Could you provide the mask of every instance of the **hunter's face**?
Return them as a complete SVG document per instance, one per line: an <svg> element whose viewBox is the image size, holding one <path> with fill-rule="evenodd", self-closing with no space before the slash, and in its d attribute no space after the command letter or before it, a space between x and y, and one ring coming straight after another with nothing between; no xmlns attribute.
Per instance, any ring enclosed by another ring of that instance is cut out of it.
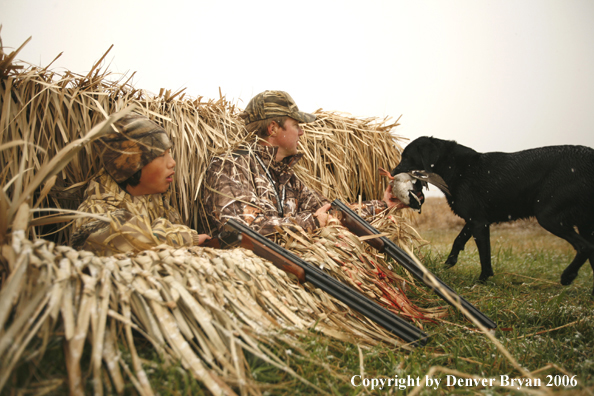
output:
<svg viewBox="0 0 594 396"><path fill-rule="evenodd" d="M304 133L304 132L299 123L294 119L288 118L285 122L283 127L277 127L276 134L269 142L273 145L279 147L278 156L283 158L297 153L298 147L299 139Z"/></svg>
<svg viewBox="0 0 594 396"><path fill-rule="evenodd" d="M176 163L171 154L171 150L167 149L164 154L156 158L142 168L142 171L139 185L135 189L135 195L141 195L163 193L167 191L172 182Z"/></svg>

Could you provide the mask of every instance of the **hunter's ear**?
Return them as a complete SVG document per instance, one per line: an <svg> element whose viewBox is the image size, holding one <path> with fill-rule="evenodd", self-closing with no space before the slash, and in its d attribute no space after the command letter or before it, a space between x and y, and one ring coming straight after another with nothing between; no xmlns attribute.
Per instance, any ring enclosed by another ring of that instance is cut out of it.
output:
<svg viewBox="0 0 594 396"><path fill-rule="evenodd" d="M268 136L272 137L276 136L279 126L277 122L275 121L271 121L267 128Z"/></svg>

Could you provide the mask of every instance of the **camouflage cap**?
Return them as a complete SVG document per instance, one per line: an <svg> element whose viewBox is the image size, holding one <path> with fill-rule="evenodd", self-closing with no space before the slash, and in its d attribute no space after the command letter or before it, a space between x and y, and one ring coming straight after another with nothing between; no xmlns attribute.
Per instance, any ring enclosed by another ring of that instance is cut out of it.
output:
<svg viewBox="0 0 594 396"><path fill-rule="evenodd" d="M239 116L243 119L246 125L256 121L277 117L288 116L302 123L309 123L315 121L316 117L315 115L299 111L295 102L288 93L281 91L274 91L268 90L258 94L251 99L246 108Z"/></svg>
<svg viewBox="0 0 594 396"><path fill-rule="evenodd" d="M164 129L144 116L136 114L130 114L122 118L113 124L119 132L110 133L95 141L94 147L99 156L103 166L109 175L118 183L125 181L139 170L173 146Z"/></svg>

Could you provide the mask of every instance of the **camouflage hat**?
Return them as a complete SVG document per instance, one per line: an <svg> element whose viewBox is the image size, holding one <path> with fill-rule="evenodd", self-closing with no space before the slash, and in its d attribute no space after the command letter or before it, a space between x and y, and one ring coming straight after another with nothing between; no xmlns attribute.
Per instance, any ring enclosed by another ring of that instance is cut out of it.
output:
<svg viewBox="0 0 594 396"><path fill-rule="evenodd" d="M111 177L118 183L125 181L139 170L173 146L164 129L144 116L136 114L130 114L122 118L113 124L119 132L110 133L95 141L94 147L100 158L103 166Z"/></svg>
<svg viewBox="0 0 594 396"><path fill-rule="evenodd" d="M309 123L315 121L316 117L315 115L299 111L298 107L289 94L283 91L272 91L268 90L258 94L251 99L246 108L239 116L243 118L246 125L256 121L277 117L288 116L302 123Z"/></svg>

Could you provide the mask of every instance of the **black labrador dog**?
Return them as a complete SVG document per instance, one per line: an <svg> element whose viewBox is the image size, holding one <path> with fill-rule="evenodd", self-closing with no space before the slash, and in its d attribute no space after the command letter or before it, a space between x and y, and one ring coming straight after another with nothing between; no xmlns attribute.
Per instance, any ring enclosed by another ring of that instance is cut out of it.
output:
<svg viewBox="0 0 594 396"><path fill-rule="evenodd" d="M582 146L554 146L538 148L512 153L495 152L481 153L452 141L443 140L431 137L421 137L411 142L403 151L401 163L391 172L393 176L414 171L422 171L439 175L447 185L450 193L445 195L453 212L465 220L466 224L454 242L445 264L451 267L456 264L459 253L472 235L475 239L480 257L481 269L479 280L483 281L492 275L489 224L535 216L542 227L557 236L566 240L573 246L577 253L574 259L561 275L561 284L568 285L577 277L579 270L588 258L594 271L594 149Z"/></svg>

